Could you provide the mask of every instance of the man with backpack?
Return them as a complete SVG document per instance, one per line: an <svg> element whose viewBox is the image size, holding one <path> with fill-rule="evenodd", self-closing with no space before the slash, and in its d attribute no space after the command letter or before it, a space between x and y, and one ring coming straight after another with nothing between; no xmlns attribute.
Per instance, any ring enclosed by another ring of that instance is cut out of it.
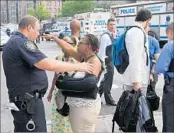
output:
<svg viewBox="0 0 174 133"><path fill-rule="evenodd" d="M129 63L124 73L123 74L123 79L125 89L129 90L133 88L134 90L138 90L141 89L142 93L146 95L147 88L149 79L150 69L149 57L149 53L148 37L146 32L145 31L146 27L150 25L150 22L152 15L150 11L147 9L144 8L140 9L136 16L135 21L135 26L137 27L133 27L127 31L125 38L125 44L127 52L129 56Z"/></svg>
<svg viewBox="0 0 174 133"><path fill-rule="evenodd" d="M151 109L147 101L146 97L145 97L149 80L150 69L149 52L148 36L145 30L150 24L150 22L152 15L150 11L146 9L142 8L138 12L135 18L135 24L127 29L124 33L119 36L116 41L113 45L112 51L113 63L119 73L123 75L123 82L125 90L119 100L113 119L113 130L114 128L114 121L116 121L122 131L129 132L156 132L157 130Z"/></svg>
<svg viewBox="0 0 174 133"><path fill-rule="evenodd" d="M112 96L111 95L111 90L113 81L114 71L114 67L112 63L112 47L113 39L116 37L115 32L116 28L115 19L111 18L109 18L107 24L107 32L103 33L101 36L100 42L100 46L99 50L98 55L105 65L106 67L106 74L105 72L104 77L100 84L99 89L100 96L102 96L102 95L104 91L104 95L105 99L107 105L116 106L116 104Z"/></svg>

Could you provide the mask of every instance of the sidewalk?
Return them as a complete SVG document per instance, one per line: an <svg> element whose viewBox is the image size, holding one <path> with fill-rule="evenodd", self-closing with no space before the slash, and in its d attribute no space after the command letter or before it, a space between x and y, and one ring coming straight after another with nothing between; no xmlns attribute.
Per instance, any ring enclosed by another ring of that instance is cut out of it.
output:
<svg viewBox="0 0 174 133"><path fill-rule="evenodd" d="M106 115L104 116L100 116L98 119L98 123L96 128L96 132L101 132L106 133L106 132L110 133L109 132L111 133L112 131L112 121L113 115ZM154 114L156 125L158 129L159 132L163 131L162 130L162 112L155 112ZM116 123L115 126L114 132L119 132L119 129Z"/></svg>
<svg viewBox="0 0 174 133"><path fill-rule="evenodd" d="M108 114L110 115L103 115L98 117L96 128L95 132L107 133L111 133L112 131L112 122L113 114ZM158 132L162 132L162 112L154 112L154 117L157 128L158 128ZM50 132L51 125L51 121L47 121L48 128L48 132ZM115 126L114 132L120 132L118 127L116 123Z"/></svg>

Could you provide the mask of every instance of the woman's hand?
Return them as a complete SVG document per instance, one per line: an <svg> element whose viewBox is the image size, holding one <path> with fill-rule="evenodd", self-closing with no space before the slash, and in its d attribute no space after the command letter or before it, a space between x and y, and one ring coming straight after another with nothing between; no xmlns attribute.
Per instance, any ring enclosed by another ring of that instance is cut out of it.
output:
<svg viewBox="0 0 174 133"><path fill-rule="evenodd" d="M43 37L46 39L55 39L56 35L47 34L43 34L42 38Z"/></svg>

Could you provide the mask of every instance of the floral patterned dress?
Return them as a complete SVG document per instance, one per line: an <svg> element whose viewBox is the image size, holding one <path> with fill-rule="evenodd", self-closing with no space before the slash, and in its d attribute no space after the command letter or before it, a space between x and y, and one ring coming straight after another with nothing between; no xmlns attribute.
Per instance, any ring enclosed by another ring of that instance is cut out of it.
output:
<svg viewBox="0 0 174 133"><path fill-rule="evenodd" d="M51 120L52 118L51 127L51 132L54 133L70 133L72 132L71 127L70 121L69 119L69 115L65 117L66 116L63 116L56 111L57 108L55 100L56 95L58 91L58 90L56 87L53 92L52 108L52 113ZM64 57L59 57L58 60L62 60L65 61ZM74 62L74 61L71 57L68 62Z"/></svg>

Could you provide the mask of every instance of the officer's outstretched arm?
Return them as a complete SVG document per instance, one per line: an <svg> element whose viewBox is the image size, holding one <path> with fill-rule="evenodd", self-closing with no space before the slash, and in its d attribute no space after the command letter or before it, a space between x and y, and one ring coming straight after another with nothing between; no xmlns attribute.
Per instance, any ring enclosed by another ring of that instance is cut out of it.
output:
<svg viewBox="0 0 174 133"><path fill-rule="evenodd" d="M40 69L44 70L53 71L60 72L75 71L80 71L89 73L93 74L94 72L94 68L92 64L86 63L75 63L77 64L65 62L59 61L52 59L44 58L44 59L34 64L34 66Z"/></svg>

